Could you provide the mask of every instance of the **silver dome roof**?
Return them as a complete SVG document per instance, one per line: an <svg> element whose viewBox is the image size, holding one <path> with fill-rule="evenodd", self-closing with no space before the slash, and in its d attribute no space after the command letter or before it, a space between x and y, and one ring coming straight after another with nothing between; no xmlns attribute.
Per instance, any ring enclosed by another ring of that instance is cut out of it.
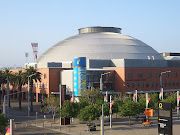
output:
<svg viewBox="0 0 180 135"><path fill-rule="evenodd" d="M103 27L97 26L99 27L91 27L83 28L79 29L79 34L71 37L59 42L53 46L51 47L38 58L37 62L58 62L71 61L76 57L85 57L88 59L101 59L105 60L118 59L148 59L148 57L154 57L154 59L164 59L158 52L148 45L139 40L136 39L126 35L120 34L121 28L111 27Z"/></svg>

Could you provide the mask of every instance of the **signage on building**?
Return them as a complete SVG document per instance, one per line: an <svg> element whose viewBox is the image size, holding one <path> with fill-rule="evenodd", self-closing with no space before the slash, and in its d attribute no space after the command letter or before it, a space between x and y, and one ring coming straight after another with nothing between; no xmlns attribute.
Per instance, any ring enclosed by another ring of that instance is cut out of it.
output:
<svg viewBox="0 0 180 135"><path fill-rule="evenodd" d="M79 58L74 58L73 61L73 66L76 67L86 67L86 57L77 57Z"/></svg>
<svg viewBox="0 0 180 135"><path fill-rule="evenodd" d="M75 58L73 61L73 80L74 96L81 96L81 94L82 90L86 90L86 59L85 57L81 57L79 58Z"/></svg>
<svg viewBox="0 0 180 135"><path fill-rule="evenodd" d="M172 135L172 104L170 103L163 102L159 102L158 107L159 108L158 111L158 132L159 134L163 134Z"/></svg>

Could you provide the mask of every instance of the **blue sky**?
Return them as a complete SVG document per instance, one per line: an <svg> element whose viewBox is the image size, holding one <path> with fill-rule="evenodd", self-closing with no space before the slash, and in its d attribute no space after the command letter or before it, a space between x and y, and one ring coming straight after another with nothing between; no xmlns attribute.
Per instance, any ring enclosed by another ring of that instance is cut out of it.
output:
<svg viewBox="0 0 180 135"><path fill-rule="evenodd" d="M171 1L167 0L122 0L90 0L92 1L84 0L38 0L0 0L0 49L1 47L0 56L0 67L9 66L22 66L26 61L25 56L25 52L29 53L28 62L33 62L33 55L30 43L35 42L39 43L38 56L39 56L54 44L68 37L78 34L78 28L90 26L113 26L122 28L122 34L129 35L146 43L159 52L180 52L180 1L176 0Z"/></svg>

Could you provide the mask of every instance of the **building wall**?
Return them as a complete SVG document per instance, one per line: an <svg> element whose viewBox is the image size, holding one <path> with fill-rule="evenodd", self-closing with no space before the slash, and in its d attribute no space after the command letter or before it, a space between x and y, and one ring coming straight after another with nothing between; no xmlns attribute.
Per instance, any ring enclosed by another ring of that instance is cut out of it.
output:
<svg viewBox="0 0 180 135"><path fill-rule="evenodd" d="M119 68L113 67L115 68L111 67L108 67L110 68L103 68L106 69L110 69L115 71L115 76L114 91L117 92L125 92L125 86L124 88L125 84L125 68Z"/></svg>
<svg viewBox="0 0 180 135"><path fill-rule="evenodd" d="M170 77L166 76L166 72L165 75L163 72L162 77L162 86L164 90L171 89L179 89L180 87L180 68L155 68L151 67L153 68L107 68L110 69L114 69L115 71L115 91L118 92L128 92L136 90L141 91L149 91L160 90L160 76L161 72L170 71L169 76ZM143 85L144 82L144 87Z"/></svg>

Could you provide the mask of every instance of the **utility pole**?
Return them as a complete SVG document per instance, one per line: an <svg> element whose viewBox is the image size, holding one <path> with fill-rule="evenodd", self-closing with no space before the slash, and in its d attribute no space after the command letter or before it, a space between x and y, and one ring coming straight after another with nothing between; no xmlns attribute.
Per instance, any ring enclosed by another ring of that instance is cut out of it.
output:
<svg viewBox="0 0 180 135"><path fill-rule="evenodd" d="M104 109L103 108L104 104L102 104L102 110L101 123L101 135L104 135Z"/></svg>
<svg viewBox="0 0 180 135"><path fill-rule="evenodd" d="M60 92L59 97L60 98L60 109L61 109L61 100L63 100L61 99L61 85L59 85L59 92ZM59 120L60 120L60 126L63 124L61 123L61 116ZM75 100L73 99L73 100ZM74 97L73 97L74 98Z"/></svg>

